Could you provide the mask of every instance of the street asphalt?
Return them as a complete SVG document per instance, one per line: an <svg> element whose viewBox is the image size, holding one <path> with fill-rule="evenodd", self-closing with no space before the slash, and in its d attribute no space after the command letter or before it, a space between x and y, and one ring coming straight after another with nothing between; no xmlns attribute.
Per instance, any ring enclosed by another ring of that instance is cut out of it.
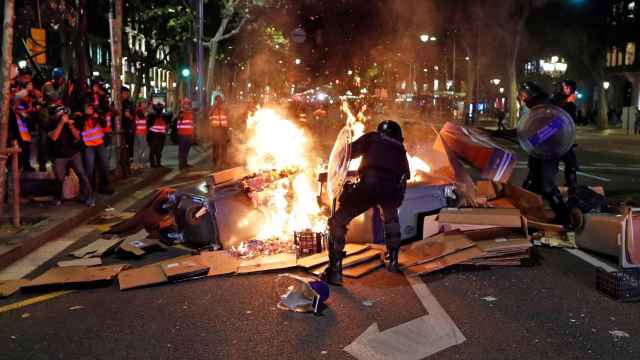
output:
<svg viewBox="0 0 640 360"><path fill-rule="evenodd" d="M275 283L277 272L210 278L120 292L116 284L96 289L83 289L42 302L0 313L0 359L352 359L343 349L376 322L382 332L429 313L404 277L381 270L360 279L348 279L343 289L333 287L327 306L320 315L300 314L281 310L276 307L278 296ZM595 267L561 249L535 248L533 262L528 266L505 268L478 268L456 267L421 277L438 301L465 336L466 341L433 355L432 359L640 359L640 315L638 303L618 303L595 290ZM580 181L588 185L603 185L612 199L640 202L640 143L628 137L614 137L580 133L578 155L583 169ZM96 239L100 231L95 231L80 239L68 249L35 270L30 277L43 272L71 251ZM185 253L182 249L172 249L128 262L136 266ZM21 304L40 293L21 293L0 301L0 309L7 304ZM511 181L519 184L524 177L526 157L519 151L520 164ZM517 144L496 138L500 143L516 151ZM105 263L123 262L111 255ZM129 210L138 209L145 199L135 203ZM202 164L192 171L201 171L207 164Z"/></svg>

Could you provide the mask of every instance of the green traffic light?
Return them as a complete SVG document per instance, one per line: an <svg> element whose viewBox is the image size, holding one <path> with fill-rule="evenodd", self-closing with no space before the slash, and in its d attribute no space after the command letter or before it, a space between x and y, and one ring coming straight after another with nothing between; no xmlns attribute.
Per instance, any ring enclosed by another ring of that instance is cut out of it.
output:
<svg viewBox="0 0 640 360"><path fill-rule="evenodd" d="M187 68L183 68L185 69L182 69L181 73L183 77L189 77L190 75L190 70Z"/></svg>

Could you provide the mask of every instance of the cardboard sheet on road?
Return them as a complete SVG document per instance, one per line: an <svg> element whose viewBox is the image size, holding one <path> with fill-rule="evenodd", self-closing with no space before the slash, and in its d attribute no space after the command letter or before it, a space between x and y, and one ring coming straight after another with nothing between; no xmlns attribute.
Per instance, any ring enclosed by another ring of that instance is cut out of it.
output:
<svg viewBox="0 0 640 360"><path fill-rule="evenodd" d="M58 267L83 266L88 266L86 267L99 265L103 264L101 258L97 257L92 257L90 258L84 258L72 260L63 261L59 261L57 264Z"/></svg>
<svg viewBox="0 0 640 360"><path fill-rule="evenodd" d="M202 263L201 257L198 255L197 255L171 262L165 263L161 265L162 270L169 281L177 281L189 278L208 274L209 270L209 266Z"/></svg>
<svg viewBox="0 0 640 360"><path fill-rule="evenodd" d="M120 272L128 266L128 264L119 264L115 265L111 265L95 267L76 266L74 267L53 267L27 284L22 288L30 288L50 286L61 286L66 285L71 286L78 285L82 285L113 280Z"/></svg>
<svg viewBox="0 0 640 360"><path fill-rule="evenodd" d="M142 230L137 233L133 235L125 237L123 241L119 247L119 250L133 255L139 257L144 255L148 252L157 249L161 249L165 247L156 239L151 239L147 238L148 234L146 230Z"/></svg>
<svg viewBox="0 0 640 360"><path fill-rule="evenodd" d="M212 251L202 252L199 256L201 257L202 263L208 265L210 268L209 272L206 276L214 276L232 274L236 273L238 269L239 264L239 260L233 256L226 251L222 250L220 251Z"/></svg>
<svg viewBox="0 0 640 360"><path fill-rule="evenodd" d="M433 261L409 267L403 270L408 276L415 276L428 273L471 260L471 259L483 256L485 253L476 246L474 246L448 255L447 255Z"/></svg>
<svg viewBox="0 0 640 360"><path fill-rule="evenodd" d="M29 279L20 279L16 280L12 280L0 282L0 298L8 297L12 295L17 292L20 288L29 283Z"/></svg>
<svg viewBox="0 0 640 360"><path fill-rule="evenodd" d="M380 258L374 258L374 259L351 267L343 269L343 275L347 277L354 278L358 278L368 274L384 266L384 261Z"/></svg>
<svg viewBox="0 0 640 360"><path fill-rule="evenodd" d="M109 251L117 246L123 239L117 238L112 239L99 239L91 243L84 247L72 252L72 255L79 258L88 257L100 257Z"/></svg>
<svg viewBox="0 0 640 360"><path fill-rule="evenodd" d="M326 252L316 254L306 257L297 260L297 266L307 269L313 268L328 262L329 260L328 256L328 252L324 251ZM367 245L347 243L345 246L345 251L348 256L362 252L368 249L370 247Z"/></svg>
<svg viewBox="0 0 640 360"><path fill-rule="evenodd" d="M297 266L296 254L276 254L278 255L263 256L249 260L240 260L237 270L237 274L245 274L257 272L292 268Z"/></svg>
<svg viewBox="0 0 640 360"><path fill-rule="evenodd" d="M118 281L120 290L124 290L159 284L168 282L168 279L160 266L156 264L152 264L138 268L123 271L118 276Z"/></svg>
<svg viewBox="0 0 640 360"><path fill-rule="evenodd" d="M487 225L503 227L514 227L518 228L522 227L522 219L520 210L516 209L477 208L447 208L441 210L438 219L440 223L472 225Z"/></svg>
<svg viewBox="0 0 640 360"><path fill-rule="evenodd" d="M344 269L358 265L372 260L377 258L379 259L383 256L383 252L377 249L368 249L368 250L355 254L348 256L343 259L342 265ZM314 268L311 272L319 276L325 269L329 265L325 264L318 267Z"/></svg>
<svg viewBox="0 0 640 360"><path fill-rule="evenodd" d="M399 256L399 263L401 267L407 267L423 263L429 262L455 252L461 250L474 246L474 242L461 232L455 231L453 232L440 234L428 239L424 239L402 247Z"/></svg>

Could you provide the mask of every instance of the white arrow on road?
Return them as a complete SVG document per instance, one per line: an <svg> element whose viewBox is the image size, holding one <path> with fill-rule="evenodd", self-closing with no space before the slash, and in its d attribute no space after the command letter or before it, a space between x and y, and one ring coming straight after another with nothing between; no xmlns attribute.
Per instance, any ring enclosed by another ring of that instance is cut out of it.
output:
<svg viewBox="0 0 640 360"><path fill-rule="evenodd" d="M421 278L407 276L408 281L425 308L428 314L384 331L380 332L377 323L372 324L369 328L350 344L343 349L356 358L362 360L392 359L397 360L404 359L409 360L422 359L455 345L463 343L466 339L452 320L440 305Z"/></svg>

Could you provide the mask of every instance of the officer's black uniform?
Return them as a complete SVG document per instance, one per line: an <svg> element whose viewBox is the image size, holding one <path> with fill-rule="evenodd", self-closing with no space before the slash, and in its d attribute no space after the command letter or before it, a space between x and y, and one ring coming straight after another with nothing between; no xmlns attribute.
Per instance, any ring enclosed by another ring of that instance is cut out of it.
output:
<svg viewBox="0 0 640 360"><path fill-rule="evenodd" d="M147 140L149 147L149 152L150 166L153 168L158 167L162 167L161 160L167 132L169 124L169 121L166 114L163 113L164 107L162 104L157 104L153 106L154 112L149 115L147 121L148 129L147 136ZM157 131L153 131L157 128Z"/></svg>
<svg viewBox="0 0 640 360"><path fill-rule="evenodd" d="M330 264L322 278L331 284L340 285L341 281L342 259L345 255L344 250L347 227L351 220L374 206L381 207L384 220L385 239L389 253L389 269L393 271L399 271L397 259L401 238L398 209L403 200L406 187L406 182L410 175L410 171L402 136L401 128L397 123L390 121L384 121L378 126L378 130L364 135L351 144L351 159L363 156L358 170L360 181L355 184L346 184L338 201L339 205L337 211L329 220L330 242L329 246Z"/></svg>
<svg viewBox="0 0 640 360"><path fill-rule="evenodd" d="M528 168L529 172L524 182L523 187L528 190L533 192L539 194L548 201L556 217L555 222L565 225L570 225L569 214L569 210L558 188L555 183L555 178L559 169L559 159L540 159L529 155L528 162ZM536 84L527 83L520 90L526 92L530 95L525 101L526 106L530 109L538 105L551 104L551 99Z"/></svg>

